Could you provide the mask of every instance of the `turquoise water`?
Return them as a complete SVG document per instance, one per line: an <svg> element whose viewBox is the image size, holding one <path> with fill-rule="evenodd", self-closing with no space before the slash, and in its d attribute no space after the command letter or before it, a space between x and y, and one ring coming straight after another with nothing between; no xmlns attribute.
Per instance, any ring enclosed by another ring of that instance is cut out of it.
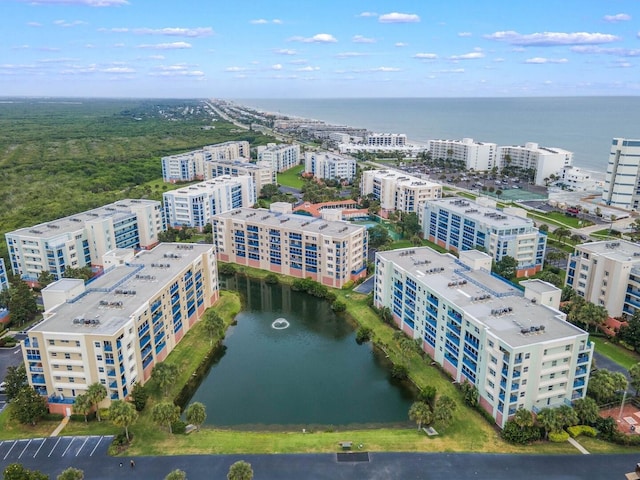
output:
<svg viewBox="0 0 640 480"><path fill-rule="evenodd" d="M367 229L371 228L374 226L379 225L379 223L372 220L359 220L357 221L349 222L357 225L361 225L366 226ZM399 240L401 236L398 232L395 231L392 227L387 224L382 225L386 227L389 234L393 240Z"/></svg>
<svg viewBox="0 0 640 480"><path fill-rule="evenodd" d="M493 142L502 145L520 145L531 141L543 146L561 148L574 152L574 165L593 170L605 172L611 141L614 137L640 138L640 97L541 97L536 98L433 98L335 99L243 99L236 102L268 111L317 119L332 123L365 128L378 132L406 133L409 139L415 142L426 142L430 139L458 139L470 137L478 141Z"/></svg>

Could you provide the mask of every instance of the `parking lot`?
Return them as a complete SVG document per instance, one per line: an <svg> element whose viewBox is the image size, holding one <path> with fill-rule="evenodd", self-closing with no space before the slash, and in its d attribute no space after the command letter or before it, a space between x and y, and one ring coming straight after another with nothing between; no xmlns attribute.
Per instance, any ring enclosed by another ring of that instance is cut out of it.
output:
<svg viewBox="0 0 640 480"><path fill-rule="evenodd" d="M105 456L113 436L76 436L62 437L53 437L17 440L6 440L0 442L0 465L6 465L31 459L58 458L65 458Z"/></svg>

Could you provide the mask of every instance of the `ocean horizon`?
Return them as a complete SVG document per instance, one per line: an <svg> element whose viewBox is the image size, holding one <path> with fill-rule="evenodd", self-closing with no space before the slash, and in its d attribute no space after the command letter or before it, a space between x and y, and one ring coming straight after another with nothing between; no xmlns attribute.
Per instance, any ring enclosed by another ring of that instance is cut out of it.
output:
<svg viewBox="0 0 640 480"><path fill-rule="evenodd" d="M500 145L522 145L530 141L541 146L562 148L574 153L574 166L604 174L608 160L612 139L616 137L640 138L640 97L624 96L600 97L522 97L466 98L406 98L262 99L232 99L236 103L263 111L324 121L331 124L363 128L374 132L405 133L411 143L426 143L432 139L453 139L472 138L477 141L496 143Z"/></svg>

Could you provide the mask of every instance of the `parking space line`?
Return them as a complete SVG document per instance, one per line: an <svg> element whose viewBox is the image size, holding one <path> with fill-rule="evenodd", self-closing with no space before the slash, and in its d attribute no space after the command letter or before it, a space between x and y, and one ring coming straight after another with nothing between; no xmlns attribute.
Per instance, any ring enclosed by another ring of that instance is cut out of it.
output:
<svg viewBox="0 0 640 480"><path fill-rule="evenodd" d="M43 440L42 442L35 453L34 452L33 458L35 458L39 452L42 447L43 447L46 442L46 439L41 439Z"/></svg>
<svg viewBox="0 0 640 480"><path fill-rule="evenodd" d="M17 443L17 441L14 441L13 444L7 453L4 458L4 460L6 460L13 449Z"/></svg>
<svg viewBox="0 0 640 480"><path fill-rule="evenodd" d="M67 452L72 444L76 437L72 437L71 441L65 450L62 454L61 456L64 457Z"/></svg>
<svg viewBox="0 0 640 480"><path fill-rule="evenodd" d="M78 450L75 456L77 457L80 453L82 449L87 442L91 437L92 436L87 436L89 437L86 437L84 442L82 444Z"/></svg>
<svg viewBox="0 0 640 480"><path fill-rule="evenodd" d="M18 458L19 459L21 459L22 456L31 443L33 439L29 439L26 445L20 454Z"/></svg>
<svg viewBox="0 0 640 480"><path fill-rule="evenodd" d="M98 441L97 443L91 452L89 456L93 456L93 455L100 444L104 436L101 436Z"/></svg>
<svg viewBox="0 0 640 480"><path fill-rule="evenodd" d="M61 441L62 437L58 437L58 439L49 454L48 457L50 457L60 441Z"/></svg>

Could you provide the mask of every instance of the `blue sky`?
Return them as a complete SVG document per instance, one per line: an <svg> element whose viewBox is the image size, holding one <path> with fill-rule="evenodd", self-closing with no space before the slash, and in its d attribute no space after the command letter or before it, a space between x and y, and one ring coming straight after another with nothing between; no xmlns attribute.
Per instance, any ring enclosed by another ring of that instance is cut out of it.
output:
<svg viewBox="0 0 640 480"><path fill-rule="evenodd" d="M640 95L640 0L450 0L446 1L321 0L0 0L0 94L11 96L174 97L272 98L373 97L465 97L596 95Z"/></svg>

